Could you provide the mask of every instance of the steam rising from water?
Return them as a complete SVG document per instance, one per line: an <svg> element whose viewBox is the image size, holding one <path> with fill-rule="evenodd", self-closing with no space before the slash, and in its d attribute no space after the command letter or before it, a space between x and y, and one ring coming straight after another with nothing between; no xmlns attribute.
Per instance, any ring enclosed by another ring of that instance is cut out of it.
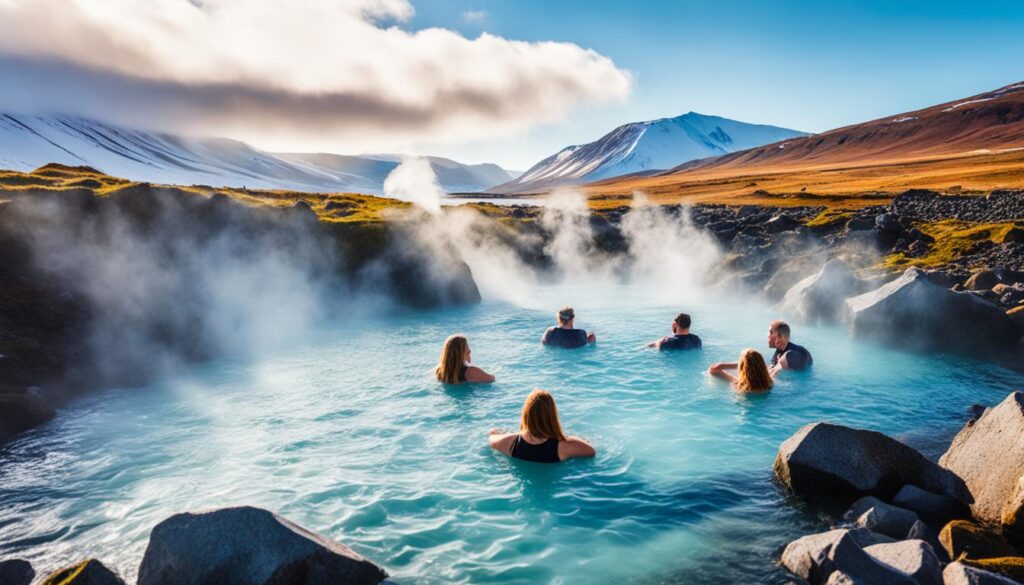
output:
<svg viewBox="0 0 1024 585"><path fill-rule="evenodd" d="M438 214L441 210L441 202L445 194L428 160L422 157L406 157L386 178L383 185L384 194L389 197L410 202L433 214Z"/></svg>

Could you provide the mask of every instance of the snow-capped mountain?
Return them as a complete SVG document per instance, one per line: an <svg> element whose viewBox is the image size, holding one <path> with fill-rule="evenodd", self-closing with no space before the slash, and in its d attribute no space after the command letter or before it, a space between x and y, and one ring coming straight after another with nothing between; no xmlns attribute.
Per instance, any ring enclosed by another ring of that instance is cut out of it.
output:
<svg viewBox="0 0 1024 585"><path fill-rule="evenodd" d="M0 168L27 171L51 162L73 165L88 165L109 174L133 180L167 184L284 189L313 192L351 191L378 194L382 192L384 179L400 162L400 157L392 155L350 156L330 154L267 153L238 141L220 138L188 138L171 134L134 130L76 117L46 117L0 114ZM513 176L494 164L466 165L444 158L427 156L444 190L451 192L477 192L509 180Z"/></svg>
<svg viewBox="0 0 1024 585"><path fill-rule="evenodd" d="M803 132L773 126L749 124L716 116L710 116L690 112L677 117L622 125L593 143L568 147L538 163L515 179L492 188L492 192L510 193L546 190L557 186L579 184L621 175L672 168L688 161L735 152L779 141L808 135Z"/></svg>

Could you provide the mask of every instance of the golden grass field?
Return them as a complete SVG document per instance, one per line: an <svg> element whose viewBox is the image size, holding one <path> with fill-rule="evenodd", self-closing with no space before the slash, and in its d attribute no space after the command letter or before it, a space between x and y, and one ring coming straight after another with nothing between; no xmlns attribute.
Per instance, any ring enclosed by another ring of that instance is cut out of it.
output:
<svg viewBox="0 0 1024 585"><path fill-rule="evenodd" d="M592 184L583 188L595 208L612 207L629 203L634 192L642 192L655 204L687 203L721 203L733 205L753 204L779 206L822 205L832 208L856 208L888 202L893 195L911 188L924 188L953 193L983 193L999 188L1024 188L1024 149L1011 149L1000 152L982 151L917 159L824 165L757 166L753 165L700 168L661 176L620 178Z"/></svg>

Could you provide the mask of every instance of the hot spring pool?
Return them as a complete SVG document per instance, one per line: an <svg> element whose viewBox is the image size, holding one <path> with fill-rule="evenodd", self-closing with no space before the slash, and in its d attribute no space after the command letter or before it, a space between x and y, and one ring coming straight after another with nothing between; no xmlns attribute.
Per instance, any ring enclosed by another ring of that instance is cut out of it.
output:
<svg viewBox="0 0 1024 585"><path fill-rule="evenodd" d="M776 314L753 303L717 299L680 306L650 301L638 287L593 290L560 286L533 291L529 308L495 301L468 308L384 316L321 329L304 344L260 358L211 362L144 389L106 391L75 401L54 420L0 449L0 557L27 557L40 571L93 555L133 579L152 526L179 511L247 504L273 509L303 525L341 541L385 566L399 583L782 583L786 576L773 565L778 550L790 539L820 527L821 521L787 501L772 482L771 464L779 443L808 421L827 420L891 433L934 455L942 452L972 403L995 404L1024 379L1003 369L966 360L905 354L850 340L841 329L794 327L794 340L811 348L817 365L807 374L788 373L768 396L741 397L703 373L711 362L734 359L743 347L765 348L767 323ZM554 391L567 432L589 437L598 449L598 458L551 466L512 461L486 448L488 428L514 428L524 396L535 386ZM441 387L430 374L445 336L460 331L469 335L475 361L500 379L492 386ZM564 302L576 305L577 325L597 330L598 345L577 351L541 348L537 339ZM666 333L673 314L688 309L705 346L702 352L662 354L643 346Z"/></svg>

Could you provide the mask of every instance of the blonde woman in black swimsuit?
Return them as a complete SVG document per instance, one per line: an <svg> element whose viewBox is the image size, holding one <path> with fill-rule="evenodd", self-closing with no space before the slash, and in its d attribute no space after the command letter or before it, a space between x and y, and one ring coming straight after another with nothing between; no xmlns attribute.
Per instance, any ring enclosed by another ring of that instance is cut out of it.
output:
<svg viewBox="0 0 1024 585"><path fill-rule="evenodd" d="M594 457L597 451L584 439L565 436L559 420L557 408L551 394L545 390L535 389L527 398L522 411L520 429L518 433L508 433L495 429L490 432L489 445L494 449L511 457L536 462L555 463L575 457Z"/></svg>
<svg viewBox="0 0 1024 585"><path fill-rule="evenodd" d="M471 350L466 337L462 335L451 335L445 342L438 364L435 369L435 375L439 381L447 384L474 383L490 383L495 381L495 377L477 367L469 365L471 361Z"/></svg>

